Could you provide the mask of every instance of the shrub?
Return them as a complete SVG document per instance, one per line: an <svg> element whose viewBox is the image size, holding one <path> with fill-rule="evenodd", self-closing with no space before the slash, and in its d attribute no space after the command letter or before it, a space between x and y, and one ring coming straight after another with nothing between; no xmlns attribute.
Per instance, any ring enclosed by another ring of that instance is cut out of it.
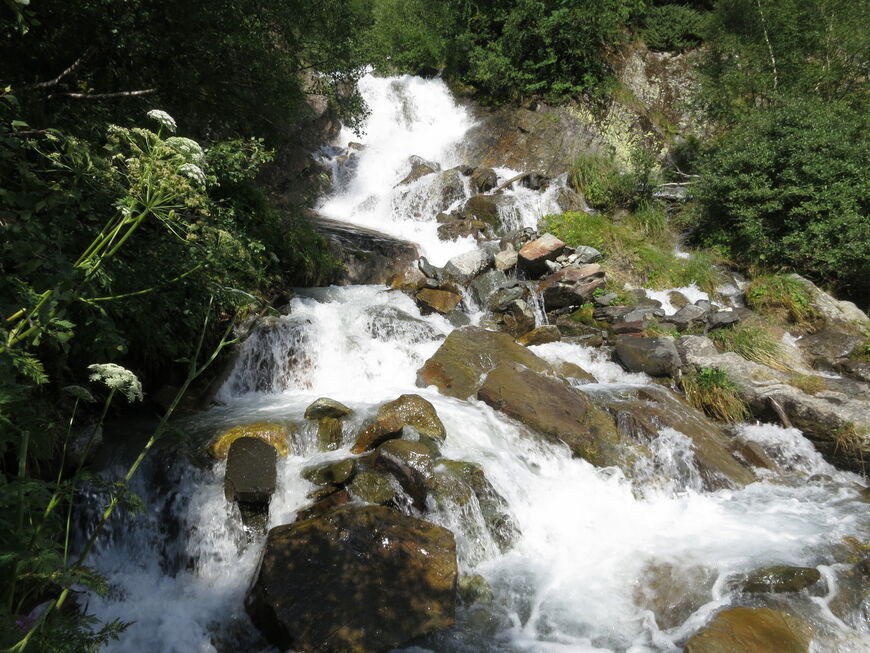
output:
<svg viewBox="0 0 870 653"><path fill-rule="evenodd" d="M787 321L804 326L818 315L812 304L810 295L805 285L787 275L763 275L755 278L746 290L747 305L767 316L772 317L781 322Z"/></svg>
<svg viewBox="0 0 870 653"><path fill-rule="evenodd" d="M736 422L744 420L750 415L746 404L740 397L735 386L724 370L712 368L702 368L697 372L685 374L681 380L681 384L686 396L687 401L693 406L715 419L726 422Z"/></svg>
<svg viewBox="0 0 870 653"><path fill-rule="evenodd" d="M686 50L697 46L701 43L704 19L700 13L689 7L677 4L668 4L663 6L651 7L647 10L642 31L642 36L648 47L654 50Z"/></svg>

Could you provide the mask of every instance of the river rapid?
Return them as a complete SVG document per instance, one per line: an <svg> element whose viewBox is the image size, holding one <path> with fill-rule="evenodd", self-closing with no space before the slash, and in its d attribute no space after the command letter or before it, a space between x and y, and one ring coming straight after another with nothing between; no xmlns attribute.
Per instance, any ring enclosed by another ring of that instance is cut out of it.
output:
<svg viewBox="0 0 870 653"><path fill-rule="evenodd" d="M257 421L291 420L301 427L289 457L279 460L278 487L270 508L269 527L292 522L313 487L299 474L307 465L347 457L356 427L382 403L405 393L417 393L431 401L448 431L443 456L478 463L506 503L520 534L513 548L502 554L474 509L428 513L425 517L452 530L457 538L460 572L481 574L493 589L489 609L459 608L456 626L403 650L409 652L663 653L675 651L717 611L737 600L730 579L763 566L775 564L817 567L823 576L820 590L780 599L783 607L804 617L816 631L814 650L821 653L870 651L870 627L864 619L841 620L828 609L837 592L838 552L847 536L866 541L870 534L867 504L860 501L859 477L828 466L799 431L768 424L741 425L740 437L760 444L787 471L740 488L703 491L688 437L666 429L652 448L653 457L630 478L616 468L597 468L557 445L530 438L522 427L478 400L461 401L415 385L417 371L454 327L441 315L422 316L412 298L379 285L297 289L287 313L244 343L236 366L218 395L222 405L178 423L190 456L158 451L134 484L146 505L145 511L112 520L93 557L93 564L111 580L109 595L82 597L95 617L135 622L106 650L129 653L145 651L188 652L270 651L246 616L242 603L264 540L243 529L236 507L223 498L224 463L210 463L199 453L214 434L230 426ZM372 111L361 137L347 131L320 156L332 166L336 186L317 209L322 214L416 242L435 266L477 246L471 238L444 243L437 238L434 200L440 193L434 174L397 189L413 154L448 168L461 163L461 147L474 119L439 79L364 77L361 89ZM575 344L555 343L532 348L541 358L574 362L596 376L595 391L618 394L628 386L653 383L645 374L628 374L599 351ZM345 427L345 447L326 453L317 450L315 428L303 419L304 408L318 397L332 397L357 411ZM506 191L513 199L502 218L516 227L535 227L540 216L559 210L554 197L558 182L542 193L519 187ZM671 603L667 623L658 623L653 610L658 599ZM465 298L471 322L480 320L479 306ZM519 172L498 167L500 183Z"/></svg>

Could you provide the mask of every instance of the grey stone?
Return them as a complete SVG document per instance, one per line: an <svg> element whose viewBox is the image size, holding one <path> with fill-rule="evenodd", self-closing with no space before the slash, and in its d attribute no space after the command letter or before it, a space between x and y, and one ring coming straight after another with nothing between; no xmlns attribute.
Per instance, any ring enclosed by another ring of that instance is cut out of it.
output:
<svg viewBox="0 0 870 653"><path fill-rule="evenodd" d="M734 310L723 310L708 314L707 319L708 328L713 329L732 325L740 321L740 317L738 312Z"/></svg>
<svg viewBox="0 0 870 653"><path fill-rule="evenodd" d="M470 287L473 295L480 305L485 305L488 298L496 291L508 282L507 276L501 271L495 269L478 276L471 282Z"/></svg>
<svg viewBox="0 0 870 653"><path fill-rule="evenodd" d="M602 258L602 253L596 249L590 246L580 246L575 249L576 262L583 264L596 262Z"/></svg>
<svg viewBox="0 0 870 653"><path fill-rule="evenodd" d="M510 304L517 300L522 299L528 295L528 290L520 286L513 286L515 287L502 288L491 295L487 301L486 306L488 310L495 312L501 312L507 310Z"/></svg>
<svg viewBox="0 0 870 653"><path fill-rule="evenodd" d="M702 321L707 313L702 307L690 304L686 304L672 315L669 319L671 321L678 325L685 327L693 322Z"/></svg>
<svg viewBox="0 0 870 653"><path fill-rule="evenodd" d="M618 340L615 347L615 352L618 359L627 369L633 372L644 372L652 376L669 376L681 366L680 357L672 339L664 338L646 338L624 337Z"/></svg>
<svg viewBox="0 0 870 653"><path fill-rule="evenodd" d="M492 264L492 258L489 253L479 249L475 249L451 258L444 267L444 275L448 278L462 284L467 284Z"/></svg>
<svg viewBox="0 0 870 653"><path fill-rule="evenodd" d="M501 251L495 255L494 260L495 266L497 270L504 271L514 268L517 265L518 257L517 251L512 248Z"/></svg>

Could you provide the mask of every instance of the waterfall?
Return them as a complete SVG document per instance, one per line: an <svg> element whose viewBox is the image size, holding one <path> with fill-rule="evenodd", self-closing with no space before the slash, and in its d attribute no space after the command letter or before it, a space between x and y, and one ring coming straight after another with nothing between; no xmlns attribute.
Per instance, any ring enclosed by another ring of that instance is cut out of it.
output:
<svg viewBox="0 0 870 653"><path fill-rule="evenodd" d="M460 609L456 627L404 650L408 653L550 652L664 653L674 651L732 596L728 579L768 564L831 565L828 553L848 536L870 537L870 524L857 501L856 476L836 470L823 461L798 431L766 425L744 425L739 436L769 449L786 470L817 474L818 480L760 481L741 489L703 490L689 439L674 429L663 429L646 462L632 475L569 457L563 447L528 436L526 429L478 400L460 401L415 385L416 371L454 328L442 315L423 316L411 298L380 286L350 286L297 291L286 316L263 323L243 346L235 368L219 394L222 405L177 424L195 452L223 428L255 421L288 421L299 426L299 444L279 463L278 488L270 508L269 527L291 522L312 486L300 476L304 467L348 455L349 441L339 451L317 452L313 428L302 419L305 406L326 395L354 409L351 431L383 403L403 393L418 393L433 403L447 430L443 456L478 464L505 501L519 533L515 546L504 554L491 542L473 505L465 511L436 510L426 516L455 532L461 572L481 574L493 588L492 617L480 623L473 610ZM243 530L235 507L222 495L224 463L196 465L184 456L157 451L136 483L147 510L137 517L121 512L93 555L93 564L112 581L107 595L82 594L82 602L95 617L136 622L106 650L128 653L143 651L188 652L268 651L241 607L264 539ZM438 79L365 77L360 87L372 111L361 137L346 131L324 157L335 166L335 188L319 205L320 213L419 242L424 254L438 264L477 245L469 239L446 242L437 239L434 196L448 202L434 178L396 187L410 171L412 155L436 164L443 171L460 164L456 149L474 120ZM617 393L653 383L647 375L626 373L598 350L562 341L532 348L544 360L573 362L593 374L599 391ZM866 651L870 638L833 617L823 601L809 598L795 605L825 624L814 651ZM556 210L553 186L543 193L517 187L508 191L515 227L530 226L542 215ZM674 596L692 595L697 605L671 624L657 623L650 606L673 580ZM470 195L465 184L451 206ZM517 172L497 169L501 181Z"/></svg>

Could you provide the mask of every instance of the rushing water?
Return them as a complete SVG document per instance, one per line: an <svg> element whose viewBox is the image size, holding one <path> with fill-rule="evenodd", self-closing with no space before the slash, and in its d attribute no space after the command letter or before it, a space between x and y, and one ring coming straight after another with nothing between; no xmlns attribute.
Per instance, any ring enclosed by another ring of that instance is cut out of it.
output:
<svg viewBox="0 0 870 653"><path fill-rule="evenodd" d="M223 427L263 420L290 420L302 427L290 456L279 462L279 485L270 509L269 527L291 522L312 487L299 474L308 465L346 456L356 427L382 403L406 392L417 392L433 403L447 430L444 457L477 462L506 501L520 534L514 548L502 554L472 511L461 515L447 510L426 515L456 533L461 571L481 574L494 589L490 608L460 609L456 627L405 650L421 653L501 651L658 653L673 651L715 611L734 600L728 579L768 564L818 565L827 581L816 595L801 594L788 605L815 625L817 652L866 651L870 646L867 623L842 623L827 607L836 590L833 551L845 537L870 537L867 506L858 500L857 477L831 469L797 430L765 425L744 425L739 436L763 446L787 474L736 490L702 491L687 436L666 428L652 446L649 474L640 469L631 480L616 469L599 469L527 434L524 429L478 401L460 401L415 386L416 371L453 327L441 316L422 317L411 298L378 286L301 290L292 301L288 315L264 324L244 346L236 367L219 395L224 404L181 424L195 451ZM108 597L86 596L89 610L99 618L135 621L111 651L267 651L241 607L263 541L244 532L236 508L223 497L223 464L212 465L158 452L136 487L147 504L146 512L113 520L92 561L112 582ZM472 122L439 80L368 78L362 86L372 111L357 163L320 207L324 213L415 240L436 263L474 246L470 241L438 242L434 219L419 196L401 195L394 186L407 174L411 154L435 161L444 169L456 164L455 149ZM533 348L544 359L572 361L591 372L604 392L652 381L643 374L627 374L598 351L565 342ZM341 401L357 411L345 428L345 446L338 452L318 453L312 428L301 418L306 406L321 395ZM552 211L552 198L514 189L516 225L532 225L542 212ZM658 623L650 607L666 594L675 606L671 623ZM498 170L503 179L514 171Z"/></svg>

